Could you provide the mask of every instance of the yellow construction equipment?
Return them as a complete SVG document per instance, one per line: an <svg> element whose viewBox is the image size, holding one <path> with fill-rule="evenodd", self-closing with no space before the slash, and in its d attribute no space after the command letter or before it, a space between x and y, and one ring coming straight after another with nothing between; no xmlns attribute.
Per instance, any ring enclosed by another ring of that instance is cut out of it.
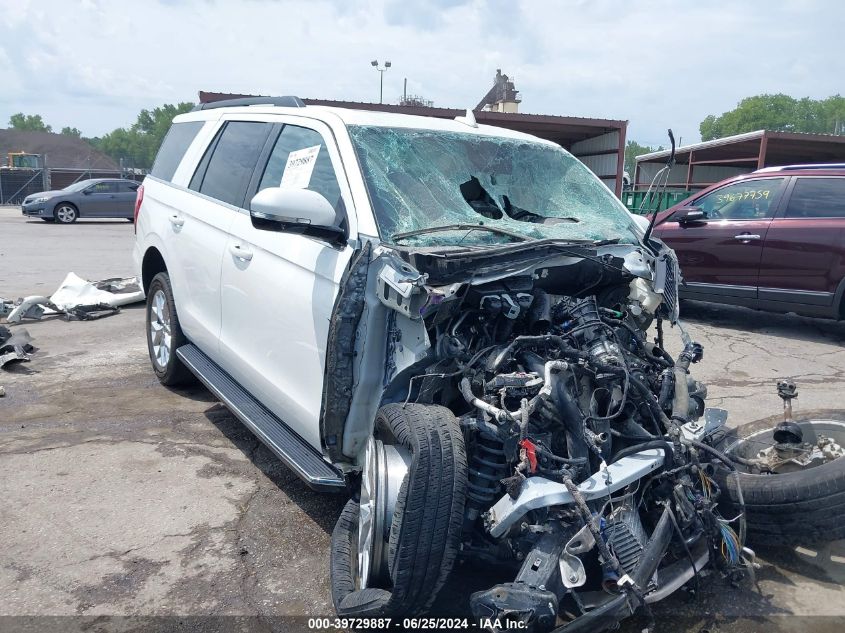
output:
<svg viewBox="0 0 845 633"><path fill-rule="evenodd" d="M40 167L40 155L20 151L22 152L9 152L7 156L8 158L7 166L11 168L25 168L36 169Z"/></svg>

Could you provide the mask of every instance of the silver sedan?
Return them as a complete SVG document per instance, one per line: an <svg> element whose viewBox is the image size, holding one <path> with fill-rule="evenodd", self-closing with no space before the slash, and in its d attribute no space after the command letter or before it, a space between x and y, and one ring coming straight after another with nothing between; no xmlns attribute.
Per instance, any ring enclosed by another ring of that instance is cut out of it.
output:
<svg viewBox="0 0 845 633"><path fill-rule="evenodd" d="M119 179L89 179L74 183L62 190L39 192L26 197L22 205L22 214L29 217L38 217L47 222L73 223L79 218L123 218L133 220L136 193L140 183L131 180Z"/></svg>

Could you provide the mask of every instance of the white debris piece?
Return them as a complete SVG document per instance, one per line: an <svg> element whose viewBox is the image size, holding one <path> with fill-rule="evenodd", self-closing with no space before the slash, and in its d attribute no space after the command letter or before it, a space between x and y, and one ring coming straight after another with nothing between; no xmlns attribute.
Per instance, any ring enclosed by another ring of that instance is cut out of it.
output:
<svg viewBox="0 0 845 633"><path fill-rule="evenodd" d="M59 288L50 298L50 303L60 310L65 311L81 306L104 304L114 307L125 305L141 301L145 298L137 278L117 279L111 279L92 283L71 272L66 277ZM105 290L104 287L112 288L116 291Z"/></svg>
<svg viewBox="0 0 845 633"><path fill-rule="evenodd" d="M25 318L32 319L39 319L46 314L65 314L69 319L74 318L87 319L98 318L96 309L105 309L108 315L117 311L107 309L143 301L144 294L137 277L125 278L112 278L94 282L88 281L71 272L66 277L56 292L51 297L31 296L22 299L6 317L7 323L18 323Z"/></svg>

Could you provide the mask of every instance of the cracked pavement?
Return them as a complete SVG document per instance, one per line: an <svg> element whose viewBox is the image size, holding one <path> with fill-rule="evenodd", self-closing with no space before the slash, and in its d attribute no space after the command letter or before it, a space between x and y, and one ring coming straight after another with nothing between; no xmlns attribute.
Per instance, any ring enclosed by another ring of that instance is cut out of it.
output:
<svg viewBox="0 0 845 633"><path fill-rule="evenodd" d="M330 532L345 499L311 492L201 387L172 391L159 385L150 369L143 332L144 310L139 305L95 322L66 322L56 318L24 324L39 350L31 361L0 372L7 393L0 406L0 616L86 616L84 629L123 615L121 629L131 630L149 616L249 616L248 630L292 630L292 623L276 619L287 615L332 616L328 574ZM845 414L845 324L692 302L681 309L691 335L705 346L705 359L693 370L709 387L708 405L728 408L731 424L779 415L781 405L774 388L777 378L792 377L799 385L796 415ZM792 630L796 621L782 615L845 616L845 546L836 543L819 551L758 548L760 593L747 586L734 590L720 578L704 578L697 602L682 591L653 607L659 630L727 631ZM0 297L50 293L70 270L93 279L131 275L132 226L124 222L82 222L65 227L24 220L17 209L0 209ZM462 610L472 590L490 587L495 571L459 567L435 607L435 614ZM624 623L624 631L640 631L645 619ZM815 617L807 627L815 630L831 620ZM214 621L198 620L196 630L210 630Z"/></svg>

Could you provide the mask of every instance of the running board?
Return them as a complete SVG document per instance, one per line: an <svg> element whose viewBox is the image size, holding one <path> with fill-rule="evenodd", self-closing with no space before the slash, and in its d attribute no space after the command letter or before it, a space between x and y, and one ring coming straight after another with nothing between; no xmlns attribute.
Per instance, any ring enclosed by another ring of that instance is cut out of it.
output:
<svg viewBox="0 0 845 633"><path fill-rule="evenodd" d="M192 344L187 344L176 349L176 355L195 376L246 426L278 457L311 488L319 491L346 492L346 484L342 473L324 459L318 452L287 425L270 411L205 354Z"/></svg>

